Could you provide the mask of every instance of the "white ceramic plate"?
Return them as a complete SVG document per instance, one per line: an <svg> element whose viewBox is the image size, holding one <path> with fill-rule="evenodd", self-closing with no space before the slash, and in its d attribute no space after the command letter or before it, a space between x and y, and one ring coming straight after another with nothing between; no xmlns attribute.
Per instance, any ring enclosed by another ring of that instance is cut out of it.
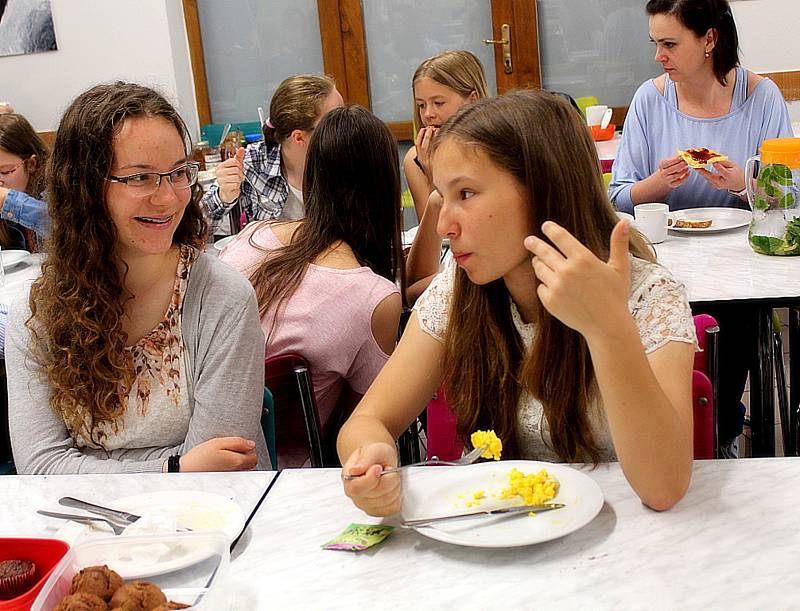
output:
<svg viewBox="0 0 800 611"><path fill-rule="evenodd" d="M602 491L596 482L582 472L565 465L533 461L497 461L459 467L433 467L412 469L405 472L402 516L405 520L461 513L483 509L492 509L520 503L491 498L508 484L507 475L513 467L525 473L535 473L543 468L560 481L560 488L553 502L565 503L566 507L534 516L526 514L481 518L443 523L417 528L418 532L433 539L453 544L476 547L499 548L522 546L548 541L572 533L590 522L599 512L603 504ZM473 498L474 492L485 491L485 498L479 506L465 507Z"/></svg>
<svg viewBox="0 0 800 611"><path fill-rule="evenodd" d="M669 213L673 220L683 219L692 220L712 220L711 226L704 228L683 228L669 227L669 231L688 233L711 233L738 228L749 225L752 219L752 212L743 209L716 207L698 208L681 210Z"/></svg>
<svg viewBox="0 0 800 611"><path fill-rule="evenodd" d="M25 250L1 250L0 254L3 266L7 268L18 264L22 262L30 256L29 252Z"/></svg>
<svg viewBox="0 0 800 611"><path fill-rule="evenodd" d="M218 531L224 533L231 541L237 537L244 525L244 515L238 504L228 497L201 491L162 491L121 498L105 504L112 508L127 511L143 517L125 530L122 536L174 532L178 529L190 529L195 532ZM73 542L77 539L89 536L106 536L113 531L100 522L88 526L71 522L67 522L56 534L58 538Z"/></svg>
<svg viewBox="0 0 800 611"><path fill-rule="evenodd" d="M175 533L177 529L189 529L193 532L221 532L231 543L240 533L245 523L245 516L238 504L230 498L221 495L199 491L162 491L121 498L106 504L113 508L128 511L142 516L139 520L127 528L121 536L131 536ZM126 579L135 579L169 572L190 566L208 557L209 553L206 547L200 546L195 550L184 546L179 549L171 549L159 544L152 547L147 554L138 554L114 560L114 568ZM89 526L68 521L54 536L73 544L86 538L106 537L114 533L103 523Z"/></svg>
<svg viewBox="0 0 800 611"><path fill-rule="evenodd" d="M213 243L213 247L220 253L224 248L238 237L238 235L232 235L221 239Z"/></svg>

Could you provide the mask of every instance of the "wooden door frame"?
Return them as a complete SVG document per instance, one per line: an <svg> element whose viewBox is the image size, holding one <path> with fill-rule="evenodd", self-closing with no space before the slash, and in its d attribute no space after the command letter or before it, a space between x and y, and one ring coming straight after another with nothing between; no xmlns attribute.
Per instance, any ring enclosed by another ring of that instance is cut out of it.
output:
<svg viewBox="0 0 800 611"><path fill-rule="evenodd" d="M320 33L325 73L333 77L346 103L357 103L371 109L369 86L369 75L362 0L317 0ZM491 0L492 24L492 38L501 39L500 30L503 23L509 24L511 30L513 74L506 76L503 65L502 50L498 44L495 48L495 64L498 94L517 88L541 88L541 68L539 46L537 0ZM200 125L211 123L213 119L210 103L197 0L182 0ZM780 89L787 102L800 100L800 70L760 74L772 79ZM386 123L398 141L413 141L413 123L409 120ZM613 123L623 125L628 106L614 107Z"/></svg>

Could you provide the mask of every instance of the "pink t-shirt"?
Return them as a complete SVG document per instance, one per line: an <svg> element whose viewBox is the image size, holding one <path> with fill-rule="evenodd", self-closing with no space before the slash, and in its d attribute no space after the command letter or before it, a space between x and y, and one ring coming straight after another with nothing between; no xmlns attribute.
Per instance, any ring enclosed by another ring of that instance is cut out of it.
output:
<svg viewBox="0 0 800 611"><path fill-rule="evenodd" d="M282 309L280 316L273 327L274 310L270 309L261 319L262 329L268 338L266 352L269 357L298 352L310 362L315 395L323 429L333 410L346 380L355 392L364 394L389 357L382 350L372 334L371 323L373 311L386 297L399 291L396 285L365 267L350 269L337 269L310 264L298 288ZM267 221L250 224L220 255L220 259L249 277L262 262L266 254L262 249L273 250L283 247ZM251 245L251 236L257 246Z"/></svg>

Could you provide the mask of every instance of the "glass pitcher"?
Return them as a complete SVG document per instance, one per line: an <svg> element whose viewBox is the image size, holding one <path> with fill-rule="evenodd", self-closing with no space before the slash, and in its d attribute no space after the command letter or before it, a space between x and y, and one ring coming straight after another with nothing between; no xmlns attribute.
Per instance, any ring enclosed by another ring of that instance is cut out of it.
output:
<svg viewBox="0 0 800 611"><path fill-rule="evenodd" d="M761 146L761 155L749 158L745 166L746 187L748 199L753 215L749 230L749 243L756 252L772 255L800 255L800 138L778 138L764 141Z"/></svg>

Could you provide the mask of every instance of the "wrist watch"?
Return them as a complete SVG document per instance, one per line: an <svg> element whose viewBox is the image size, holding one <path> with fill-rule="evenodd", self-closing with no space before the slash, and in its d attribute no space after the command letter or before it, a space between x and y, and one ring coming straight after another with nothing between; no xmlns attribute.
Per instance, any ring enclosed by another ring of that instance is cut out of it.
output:
<svg viewBox="0 0 800 611"><path fill-rule="evenodd" d="M167 470L168 473L175 473L180 472L180 454L176 454L168 457Z"/></svg>

